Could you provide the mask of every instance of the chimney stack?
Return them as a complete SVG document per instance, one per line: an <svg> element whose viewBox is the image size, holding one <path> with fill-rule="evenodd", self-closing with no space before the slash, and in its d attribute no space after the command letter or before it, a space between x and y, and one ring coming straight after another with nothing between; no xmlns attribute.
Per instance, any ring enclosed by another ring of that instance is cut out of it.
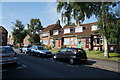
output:
<svg viewBox="0 0 120 80"><path fill-rule="evenodd" d="M76 22L77 26L80 26L82 24L80 23L82 22L78 21Z"/></svg>

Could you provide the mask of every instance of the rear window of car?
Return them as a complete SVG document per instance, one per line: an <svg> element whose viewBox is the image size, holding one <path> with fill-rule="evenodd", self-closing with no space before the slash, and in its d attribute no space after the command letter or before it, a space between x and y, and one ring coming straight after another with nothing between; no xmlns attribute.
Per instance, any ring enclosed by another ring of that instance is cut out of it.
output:
<svg viewBox="0 0 120 80"><path fill-rule="evenodd" d="M15 51L11 48L0 48L0 53L4 54L7 53L13 53Z"/></svg>
<svg viewBox="0 0 120 80"><path fill-rule="evenodd" d="M80 53L84 53L86 52L82 49L77 49L77 52Z"/></svg>
<svg viewBox="0 0 120 80"><path fill-rule="evenodd" d="M45 50L45 48L43 47L38 47L38 50Z"/></svg>

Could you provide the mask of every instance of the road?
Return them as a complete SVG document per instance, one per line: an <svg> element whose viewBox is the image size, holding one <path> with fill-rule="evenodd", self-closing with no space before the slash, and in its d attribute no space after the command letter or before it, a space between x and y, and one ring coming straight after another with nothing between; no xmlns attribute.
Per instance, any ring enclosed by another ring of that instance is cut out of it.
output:
<svg viewBox="0 0 120 80"><path fill-rule="evenodd" d="M88 64L72 65L71 66L68 62L60 61L55 61L51 58L41 58L36 56L32 56L24 54L20 54L17 50L16 52L18 53L18 63L15 67L15 65L9 65L2 70L2 79L11 78L117 78L119 77L118 72L100 68L96 66L93 66L93 65L98 62L92 60L88 60Z"/></svg>

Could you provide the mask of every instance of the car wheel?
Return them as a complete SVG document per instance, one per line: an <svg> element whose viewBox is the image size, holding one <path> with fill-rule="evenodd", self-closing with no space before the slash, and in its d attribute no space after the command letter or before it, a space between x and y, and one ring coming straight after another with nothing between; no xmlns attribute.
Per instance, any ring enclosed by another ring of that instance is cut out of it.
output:
<svg viewBox="0 0 120 80"><path fill-rule="evenodd" d="M28 52L28 55L31 55L31 52Z"/></svg>
<svg viewBox="0 0 120 80"><path fill-rule="evenodd" d="M76 63L76 60L72 58L70 60L70 64L72 64L72 65Z"/></svg>
<svg viewBox="0 0 120 80"><path fill-rule="evenodd" d="M26 50L24 53L26 54Z"/></svg>

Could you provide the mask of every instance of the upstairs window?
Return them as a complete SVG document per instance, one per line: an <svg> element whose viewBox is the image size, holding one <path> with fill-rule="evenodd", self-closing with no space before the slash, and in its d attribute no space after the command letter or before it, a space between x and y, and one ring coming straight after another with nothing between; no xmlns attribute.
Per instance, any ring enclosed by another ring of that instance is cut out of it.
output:
<svg viewBox="0 0 120 80"><path fill-rule="evenodd" d="M64 29L64 34L69 33L70 33L70 29L68 28L66 29Z"/></svg>
<svg viewBox="0 0 120 80"><path fill-rule="evenodd" d="M75 27L75 32L83 32L83 27L81 26L79 27Z"/></svg>
<svg viewBox="0 0 120 80"><path fill-rule="evenodd" d="M49 33L45 32L41 35L44 36L48 36L48 34Z"/></svg>
<svg viewBox="0 0 120 80"><path fill-rule="evenodd" d="M58 35L59 31L57 30L53 30L53 35Z"/></svg>
<svg viewBox="0 0 120 80"><path fill-rule="evenodd" d="M91 31L93 31L98 30L98 26L97 25L93 25Z"/></svg>

